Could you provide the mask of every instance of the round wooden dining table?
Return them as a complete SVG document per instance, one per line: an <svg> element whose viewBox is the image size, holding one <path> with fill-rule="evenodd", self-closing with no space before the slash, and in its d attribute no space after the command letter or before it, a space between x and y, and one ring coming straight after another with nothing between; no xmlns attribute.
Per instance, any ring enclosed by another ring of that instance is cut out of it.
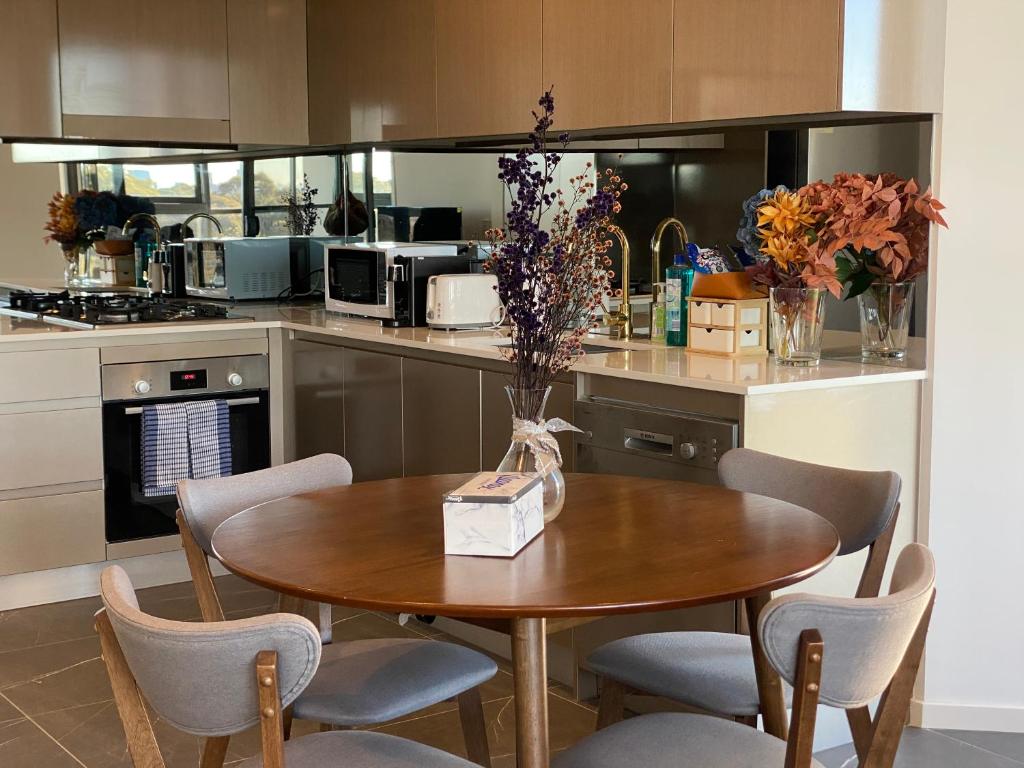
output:
<svg viewBox="0 0 1024 768"><path fill-rule="evenodd" d="M827 521L806 509L771 498L688 482L609 475L566 474L566 501L560 516L513 558L444 555L442 496L473 475L436 475L366 482L278 499L244 511L221 523L211 541L216 556L229 570L251 581L286 594L315 601L388 612L511 620L518 767L535 768L549 766L545 633L552 627L608 615L657 611L744 599L749 624L756 628L756 618L774 590L799 582L827 566L839 548L838 533ZM786 737L786 712L781 682L765 659L755 631L750 634L766 732Z"/></svg>

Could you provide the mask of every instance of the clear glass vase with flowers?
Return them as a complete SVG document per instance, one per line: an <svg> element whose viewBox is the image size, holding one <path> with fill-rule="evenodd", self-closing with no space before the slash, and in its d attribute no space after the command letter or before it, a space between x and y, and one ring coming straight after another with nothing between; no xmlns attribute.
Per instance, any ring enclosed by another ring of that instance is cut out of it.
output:
<svg viewBox="0 0 1024 768"><path fill-rule="evenodd" d="M498 470L538 472L544 479L544 521L551 521L560 513L564 500L564 480L560 471L561 455L554 432L576 429L562 419L544 419L544 410L552 381L583 355L582 340L597 324L597 315L605 297L615 294L610 285L614 275L607 252L612 244L608 230L614 215L621 209L620 194L628 188L613 168L597 173L588 162L585 172L569 178L564 191L555 181L562 154L549 148L548 132L554 121L554 99L550 90L540 98L528 146L500 158L498 178L506 188L510 202L504 228L488 231L493 253L487 267L497 278L497 287L510 326L511 346L501 351L512 369L507 392L512 406L512 443ZM557 137L557 147L564 151L570 140L565 132Z"/></svg>
<svg viewBox="0 0 1024 768"><path fill-rule="evenodd" d="M836 275L836 259L822 251L815 230L816 219L810 203L801 193L779 186L772 190L762 190L745 201L739 230L737 236L747 254L755 263L746 269L755 284L763 286L769 291L771 328L775 358L779 364L801 366L815 365L819 362L825 313L825 296L827 291L838 297L841 291L841 284Z"/></svg>

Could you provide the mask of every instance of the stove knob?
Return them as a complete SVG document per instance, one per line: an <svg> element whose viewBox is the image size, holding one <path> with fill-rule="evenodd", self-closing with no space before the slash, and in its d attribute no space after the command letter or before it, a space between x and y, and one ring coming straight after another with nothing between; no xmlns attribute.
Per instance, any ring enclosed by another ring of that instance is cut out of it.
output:
<svg viewBox="0 0 1024 768"><path fill-rule="evenodd" d="M697 448L692 442L685 442L680 444L680 455L685 459L692 459L696 457L697 453Z"/></svg>
<svg viewBox="0 0 1024 768"><path fill-rule="evenodd" d="M235 387L241 386L243 382L243 379L241 375L233 372L228 374L227 379L227 383L232 386Z"/></svg>
<svg viewBox="0 0 1024 768"><path fill-rule="evenodd" d="M133 388L134 392L138 394L145 394L149 393L151 389L151 383L145 380L139 380L133 383Z"/></svg>

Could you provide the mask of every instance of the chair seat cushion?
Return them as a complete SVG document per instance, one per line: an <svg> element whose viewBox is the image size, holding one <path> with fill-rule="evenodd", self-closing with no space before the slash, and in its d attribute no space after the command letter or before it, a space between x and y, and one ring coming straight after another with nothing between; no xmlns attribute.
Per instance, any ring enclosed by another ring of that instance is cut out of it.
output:
<svg viewBox="0 0 1024 768"><path fill-rule="evenodd" d="M633 636L611 642L596 649L587 660L587 666L595 672L647 692L663 696L705 710L731 716L749 716L759 713L759 698L750 640L746 635L706 632L667 632ZM792 690L785 685L787 704L791 703Z"/></svg>
<svg viewBox="0 0 1024 768"><path fill-rule="evenodd" d="M346 732L324 732L301 737L285 743L285 765L289 768L474 768L474 764L456 756L422 744L386 734L371 732L350 731ZM260 768L263 764L262 756L257 756L242 763L240 768Z"/></svg>
<svg viewBox="0 0 1024 768"><path fill-rule="evenodd" d="M429 640L403 639L376 639L359 641L345 641L324 646L321 663L311 683L294 703L294 717L342 726L359 726L376 724L409 714L451 698L492 678L497 673L497 665L492 659L474 650L451 643Z"/></svg>
<svg viewBox="0 0 1024 768"><path fill-rule="evenodd" d="M552 768L622 768L626 766L642 766L646 768L781 768L784 764L786 742L756 729L716 717L692 714L661 713L631 718L592 734L573 747L559 754L552 764ZM811 760L812 768L824 768L817 760Z"/></svg>

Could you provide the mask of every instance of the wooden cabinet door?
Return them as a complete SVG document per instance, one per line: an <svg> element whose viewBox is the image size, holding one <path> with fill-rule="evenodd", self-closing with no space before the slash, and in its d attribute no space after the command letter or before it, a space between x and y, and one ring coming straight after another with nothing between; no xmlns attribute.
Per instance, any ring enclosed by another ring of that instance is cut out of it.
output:
<svg viewBox="0 0 1024 768"><path fill-rule="evenodd" d="M0 137L57 138L61 136L60 104L60 83L56 0L0 0Z"/></svg>
<svg viewBox="0 0 1024 768"><path fill-rule="evenodd" d="M352 465L355 481L361 481L401 477L403 473L402 416L402 359L397 356L352 349L344 349L344 425L346 457Z"/></svg>
<svg viewBox="0 0 1024 768"><path fill-rule="evenodd" d="M405 476L480 471L480 370L456 365L405 358L403 362L403 395Z"/></svg>
<svg viewBox="0 0 1024 768"><path fill-rule="evenodd" d="M671 117L672 27L672 0L543 0L543 83L554 86L556 130L669 123Z"/></svg>
<svg viewBox="0 0 1024 768"><path fill-rule="evenodd" d="M528 132L533 126L531 112L545 89L542 68L542 0L520 0L513 2L498 0L435 0L438 135L445 137L497 135Z"/></svg>
<svg viewBox="0 0 1024 768"><path fill-rule="evenodd" d="M306 47L306 0L227 0L227 26L231 141L240 144L304 145L309 143Z"/></svg>
<svg viewBox="0 0 1024 768"><path fill-rule="evenodd" d="M681 122L835 111L838 107L842 0L786 0L770 3L741 0L674 0L673 122Z"/></svg>
<svg viewBox="0 0 1024 768"><path fill-rule="evenodd" d="M129 4L118 0L59 0L61 96L65 136L120 139L229 142L229 94L225 3L208 0L135 0Z"/></svg>
<svg viewBox="0 0 1024 768"><path fill-rule="evenodd" d="M483 471L495 470L510 446L512 428L512 410L505 390L508 380L507 375L491 371L481 371L481 450ZM563 418L571 424L576 391L571 383L557 382L552 385L552 391L545 409L545 418ZM556 433L563 461L562 468L565 472L574 471L574 445L571 431Z"/></svg>
<svg viewBox="0 0 1024 768"><path fill-rule="evenodd" d="M436 137L436 120L433 5L425 0L309 0L307 7L310 140L313 144L341 143Z"/></svg>

